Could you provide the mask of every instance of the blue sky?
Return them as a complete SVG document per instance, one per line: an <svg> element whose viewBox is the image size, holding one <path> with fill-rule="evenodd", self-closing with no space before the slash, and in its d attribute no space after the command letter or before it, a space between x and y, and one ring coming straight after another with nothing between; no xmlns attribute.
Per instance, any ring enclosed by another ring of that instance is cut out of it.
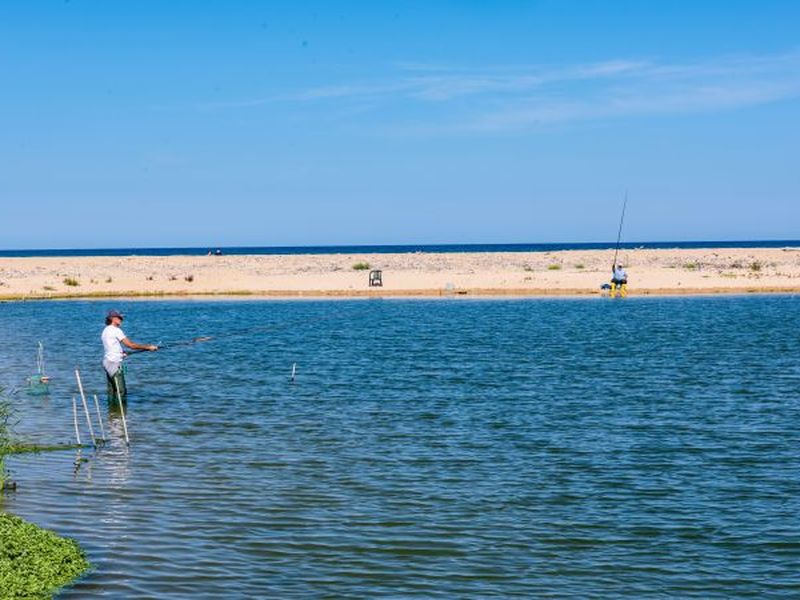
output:
<svg viewBox="0 0 800 600"><path fill-rule="evenodd" d="M614 239L623 193L631 190L625 238L642 241L702 239L800 239L800 2L705 1L357 2L48 2L19 0L0 3L0 248L598 241Z"/></svg>

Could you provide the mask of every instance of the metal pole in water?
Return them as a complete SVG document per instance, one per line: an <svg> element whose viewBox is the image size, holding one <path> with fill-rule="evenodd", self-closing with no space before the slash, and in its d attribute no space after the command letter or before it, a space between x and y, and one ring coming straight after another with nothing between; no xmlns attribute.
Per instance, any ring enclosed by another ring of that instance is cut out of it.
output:
<svg viewBox="0 0 800 600"><path fill-rule="evenodd" d="M105 441L106 437L104 432L104 428L101 414L99 406L99 402L97 394L93 394L97 414L101 432L102 439Z"/></svg>
<svg viewBox="0 0 800 600"><path fill-rule="evenodd" d="M124 410L123 404L120 391L116 380L113 380L116 393L119 404L120 412L123 425L123 428L126 445L130 446L129 445L129 439L127 427Z"/></svg>
<svg viewBox="0 0 800 600"><path fill-rule="evenodd" d="M76 366L75 373L77 382L88 426L93 445L97 446L96 438L95 438L92 425L87 403L80 375L79 369Z"/></svg>
<svg viewBox="0 0 800 600"><path fill-rule="evenodd" d="M77 416L77 402L75 397L73 394L72 399L73 419L77 444L82 446L79 432Z"/></svg>

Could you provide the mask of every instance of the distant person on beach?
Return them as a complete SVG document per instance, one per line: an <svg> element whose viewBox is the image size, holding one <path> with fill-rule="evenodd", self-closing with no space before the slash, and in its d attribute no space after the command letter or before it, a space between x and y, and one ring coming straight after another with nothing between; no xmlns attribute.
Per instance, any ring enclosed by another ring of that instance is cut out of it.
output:
<svg viewBox="0 0 800 600"><path fill-rule="evenodd" d="M215 253L213 253L217 256L221 256L222 254L222 253L221 249L216 249Z"/></svg>
<svg viewBox="0 0 800 600"><path fill-rule="evenodd" d="M105 321L106 325L102 332L101 337L104 349L103 366L106 373L107 383L107 393L111 399L116 398L118 393L121 398L125 398L127 392L122 362L125 355L122 345L134 350L147 351L157 351L159 346L138 344L128 339L121 329L121 325L124 318L122 314L114 309L107 313Z"/></svg>
<svg viewBox="0 0 800 600"><path fill-rule="evenodd" d="M611 283L619 287L627 283L627 274L625 270L622 265L617 264L613 266L612 271L612 278Z"/></svg>

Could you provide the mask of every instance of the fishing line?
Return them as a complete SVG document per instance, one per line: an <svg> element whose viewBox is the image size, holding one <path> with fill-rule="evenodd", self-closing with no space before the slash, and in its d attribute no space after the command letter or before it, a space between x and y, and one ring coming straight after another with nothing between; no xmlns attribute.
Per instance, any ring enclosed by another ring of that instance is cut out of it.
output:
<svg viewBox="0 0 800 600"><path fill-rule="evenodd" d="M618 235L616 244L614 257L612 267L616 267L617 263L617 258L620 246L621 236L628 197L628 191L626 188L623 206L618 231Z"/></svg>
<svg viewBox="0 0 800 600"><path fill-rule="evenodd" d="M296 327L298 323L288 323L259 327L253 327L246 329L226 332L215 335L200 336L188 339L168 342L162 344L158 344L158 350L189 346L201 343L228 338L237 337L291 328ZM314 324L339 317L341 315L336 314L332 314L303 322L304 325ZM150 352L147 350L135 350L125 353L129 356Z"/></svg>

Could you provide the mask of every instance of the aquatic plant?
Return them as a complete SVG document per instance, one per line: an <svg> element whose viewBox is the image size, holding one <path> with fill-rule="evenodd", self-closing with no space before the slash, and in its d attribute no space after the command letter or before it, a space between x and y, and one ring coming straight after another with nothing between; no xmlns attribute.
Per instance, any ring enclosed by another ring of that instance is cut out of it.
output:
<svg viewBox="0 0 800 600"><path fill-rule="evenodd" d="M0 493L2 493L7 477L7 472L5 466L5 456L8 452L11 446L11 427L12 409L10 401L2 388L0 388Z"/></svg>
<svg viewBox="0 0 800 600"><path fill-rule="evenodd" d="M366 270L370 269L370 264L367 262L357 262L351 267L355 270Z"/></svg>
<svg viewBox="0 0 800 600"><path fill-rule="evenodd" d="M59 589L86 571L90 566L83 552L75 541L59 537L53 532L42 529L15 516L0 512L0 595L4 598L50 598Z"/></svg>
<svg viewBox="0 0 800 600"><path fill-rule="evenodd" d="M70 277L66 277L63 279L63 283L68 286L75 287L80 285L79 281L75 278Z"/></svg>

